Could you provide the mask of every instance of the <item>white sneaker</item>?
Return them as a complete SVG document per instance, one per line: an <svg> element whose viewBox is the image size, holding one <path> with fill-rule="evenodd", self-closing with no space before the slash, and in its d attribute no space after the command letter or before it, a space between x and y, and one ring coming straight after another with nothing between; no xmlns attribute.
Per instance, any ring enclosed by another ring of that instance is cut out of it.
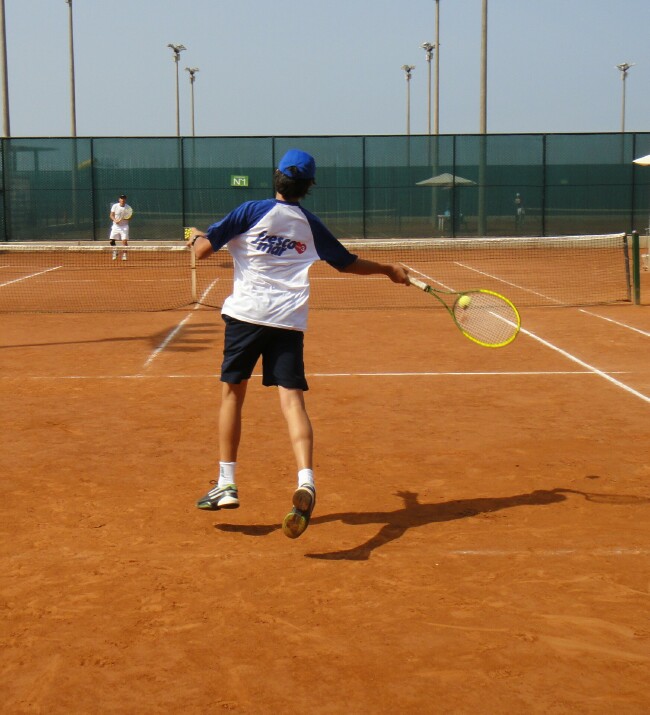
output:
<svg viewBox="0 0 650 715"><path fill-rule="evenodd" d="M117 252L113 252L112 255L112 260L116 260L117 258Z"/></svg>
<svg viewBox="0 0 650 715"><path fill-rule="evenodd" d="M239 507L238 491L236 485L232 484L228 484L220 488L217 481L212 481L215 487L197 501L196 506L200 509L212 510L227 509L234 509Z"/></svg>

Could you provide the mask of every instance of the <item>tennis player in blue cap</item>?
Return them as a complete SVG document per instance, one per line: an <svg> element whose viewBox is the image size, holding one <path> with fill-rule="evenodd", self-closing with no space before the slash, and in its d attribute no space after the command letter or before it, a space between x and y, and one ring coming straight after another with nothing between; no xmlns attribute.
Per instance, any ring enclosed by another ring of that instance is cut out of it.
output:
<svg viewBox="0 0 650 715"><path fill-rule="evenodd" d="M203 259L227 245L235 266L233 290L222 306L222 317L225 323L224 354L221 370L222 394L219 416L219 476L211 490L197 501L197 508L208 510L233 509L239 506L236 472L243 406L250 376L258 360L262 358L263 386L278 386L281 411L286 421L297 468L297 487L293 495L292 508L283 521L283 533L290 538L298 538L308 526L316 501L313 465L313 430L305 405L304 392L308 390L303 361L304 332L307 326L310 265L322 259L338 271L360 275L383 274L393 282L408 285L407 271L400 264L383 264L359 258L344 247L317 217L299 204L315 183L316 167L314 158L303 150L291 149L283 156L274 173L275 198L245 202L203 232L193 227L188 234L198 259Z"/></svg>

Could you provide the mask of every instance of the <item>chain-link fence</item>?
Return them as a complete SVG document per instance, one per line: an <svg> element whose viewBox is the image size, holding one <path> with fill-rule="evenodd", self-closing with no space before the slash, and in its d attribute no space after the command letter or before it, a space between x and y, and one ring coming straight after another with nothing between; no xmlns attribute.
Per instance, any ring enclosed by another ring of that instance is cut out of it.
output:
<svg viewBox="0 0 650 715"><path fill-rule="evenodd" d="M650 133L578 134L310 137L146 138L30 138L2 140L2 191L0 241L94 241L106 239L110 225L108 214L118 195L126 192L134 213L131 229L133 240L179 240L184 225L206 227L243 201L272 196L272 170L286 149L297 146L315 155L317 163L317 185L304 202L342 238L593 234L637 230L643 235L650 224L650 169L634 165L632 159L650 153Z"/></svg>

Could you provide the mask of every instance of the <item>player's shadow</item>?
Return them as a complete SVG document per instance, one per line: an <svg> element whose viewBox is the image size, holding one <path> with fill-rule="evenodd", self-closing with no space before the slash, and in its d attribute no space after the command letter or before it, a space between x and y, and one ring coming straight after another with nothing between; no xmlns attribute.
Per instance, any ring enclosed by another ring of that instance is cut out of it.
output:
<svg viewBox="0 0 650 715"><path fill-rule="evenodd" d="M49 341L0 345L0 350L4 349L27 348L33 347L44 348L57 346L111 343L146 343L153 349L159 347L169 335L169 328L149 335L135 336L123 336L115 335L108 337L71 340ZM214 347L215 326L209 325L184 326L177 340L166 347L168 351L192 352Z"/></svg>
<svg viewBox="0 0 650 715"><path fill-rule="evenodd" d="M396 493L403 501L404 507L392 511L359 513L355 512L344 512L312 517L311 524L315 525L339 521L344 524L355 525L377 524L382 526L377 534L364 543L351 549L331 552L305 554L310 558L328 560L367 560L375 549L402 537L405 532L412 528L439 522L451 521L519 506L544 505L560 502L566 499L562 489L538 490L528 493L504 497L462 499L439 503L420 503L417 492L401 491ZM281 524L265 525L243 525L219 524L215 527L223 531L242 533L254 536L264 536L280 528Z"/></svg>
<svg viewBox="0 0 650 715"><path fill-rule="evenodd" d="M214 325L209 324L199 325L192 325L191 323L183 326L181 330L174 336L174 339L165 345L165 351L170 352L195 352L215 347L215 334L216 330ZM149 339L150 346L154 349L165 343L170 334L169 330L164 330L150 336Z"/></svg>

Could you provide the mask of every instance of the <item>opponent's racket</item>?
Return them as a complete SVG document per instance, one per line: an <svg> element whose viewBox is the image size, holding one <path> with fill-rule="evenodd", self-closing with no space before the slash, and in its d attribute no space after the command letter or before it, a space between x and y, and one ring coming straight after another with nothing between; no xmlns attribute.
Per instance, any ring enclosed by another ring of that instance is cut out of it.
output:
<svg viewBox="0 0 650 715"><path fill-rule="evenodd" d="M122 219L127 220L131 219L133 214L133 211L131 207L127 205L125 205L122 215Z"/></svg>
<svg viewBox="0 0 650 715"><path fill-rule="evenodd" d="M410 284L435 297L447 310L462 334L475 343L484 347L495 348L503 347L511 343L519 333L521 322L517 309L510 300L496 292L485 289L468 290L459 292L438 290L421 280L408 274ZM454 298L450 307L448 301Z"/></svg>

